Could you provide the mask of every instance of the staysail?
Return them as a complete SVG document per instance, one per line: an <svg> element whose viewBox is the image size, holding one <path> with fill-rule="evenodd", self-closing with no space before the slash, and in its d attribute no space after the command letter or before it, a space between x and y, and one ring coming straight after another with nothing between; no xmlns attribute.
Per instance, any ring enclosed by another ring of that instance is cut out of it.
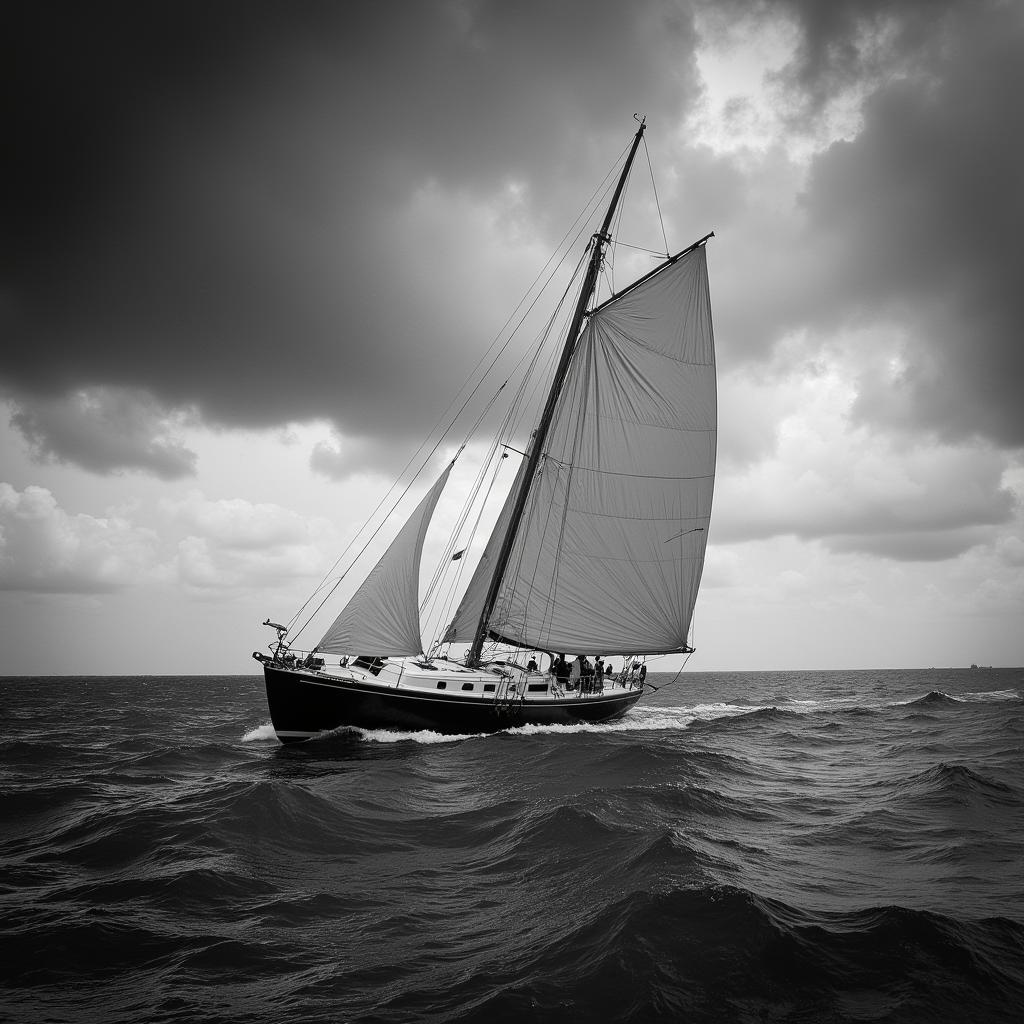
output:
<svg viewBox="0 0 1024 1024"><path fill-rule="evenodd" d="M488 626L488 634L525 646L564 652L621 651L663 653L685 649L704 559L715 472L717 411L713 334L704 245L698 245L594 312L577 343ZM485 550L481 563L445 636L445 641L473 641L493 560L508 520L508 504Z"/></svg>
<svg viewBox="0 0 1024 1024"><path fill-rule="evenodd" d="M353 653L380 656L416 655L423 650L420 629L418 588L423 541L433 512L451 470L450 464L421 501L382 557L343 609L318 645L320 652L342 654Z"/></svg>

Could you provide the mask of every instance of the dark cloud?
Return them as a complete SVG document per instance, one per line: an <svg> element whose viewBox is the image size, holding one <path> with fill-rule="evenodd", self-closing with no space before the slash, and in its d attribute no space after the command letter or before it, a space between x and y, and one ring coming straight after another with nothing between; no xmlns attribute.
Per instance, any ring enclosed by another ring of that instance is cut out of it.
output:
<svg viewBox="0 0 1024 1024"><path fill-rule="evenodd" d="M88 387L147 391L162 405L195 407L211 423L256 426L328 415L344 433L404 436L433 414L465 376L469 352L479 353L481 326L454 307L480 284L458 273L474 266L456 223L439 236L410 233L402 219L421 191L443 181L448 195L489 199L509 181L521 182L528 216L564 229L568 184L594 186L629 137L634 109L673 113L689 84L693 35L688 17L662 4L577 3L554 4L456 3L328 3L22 4L8 21L3 91L8 152L0 198L0 327L6 340L0 372L21 403L19 423L44 451L58 448L35 406ZM487 310L486 330L499 326L507 310ZM83 452L64 446L60 457L82 460Z"/></svg>
<svg viewBox="0 0 1024 1024"><path fill-rule="evenodd" d="M174 418L148 395L100 388L86 391L80 390L58 398L41 398L22 408L15 400L11 422L23 435L37 461L69 462L98 473L142 471L166 480L178 479L195 473L197 455L174 436Z"/></svg>
<svg viewBox="0 0 1024 1024"><path fill-rule="evenodd" d="M923 60L947 43L956 14L986 6L970 0L831 0L826 4L813 0L774 0L753 5L763 13L787 13L801 30L795 58L778 78L791 89L801 115L820 113L844 90L918 71Z"/></svg>
<svg viewBox="0 0 1024 1024"><path fill-rule="evenodd" d="M837 143L815 161L805 198L807 251L815 258L805 322L832 328L837 322L896 325L905 339L898 366L888 378L867 374L861 381L855 418L912 431L926 430L950 441L980 437L1010 448L1024 445L1024 406L1019 397L1019 381L1024 378L1024 294L1019 283L1024 251L1024 139L1015 128L1024 87L1024 17L1019 5L995 3L922 5L921 3L823 5L841 19L858 18L894 25L881 52L889 55L890 73L871 89L864 107L863 127L853 140ZM810 16L808 54L804 75L827 78L825 57L836 41ZM870 62L845 64L844 82L861 66L878 75L878 51Z"/></svg>
<svg viewBox="0 0 1024 1024"><path fill-rule="evenodd" d="M853 412L855 421L955 441L988 440L1008 449L1024 446L1024 404L1018 396L1024 373L1024 290L1020 285L1024 252L1024 138L1016 128L1024 85L1024 7L995 0L834 0L780 0L770 3L726 2L713 8L719 31L751 31L764 19L787 18L798 32L794 59L777 80L786 122L794 134L819 132L836 104L861 97L861 122L852 138L835 143L813 160L806 189L794 209L773 209L759 178L776 174L781 158L772 152L737 181L716 177L733 194L735 214L715 221L743 227L752 244L731 261L742 273L728 273L717 289L720 336L735 359L762 359L781 336L804 330L811 348L818 349L839 331L875 328L902 339L887 374L864 372Z"/></svg>
<svg viewBox="0 0 1024 1024"><path fill-rule="evenodd" d="M189 453L175 449L156 418L117 458L95 430L71 441L57 404L87 390L126 402L145 393L159 410L194 409L207 423L256 427L315 418L331 418L349 444L313 454L318 470L342 475L379 450L405 450L452 396L529 278L494 253L540 231L553 242L628 139L637 107L650 114L652 149L675 133L697 95L694 30L688 4L602 2L228 3L19 5L7 20L2 95L9 153L0 187L0 378L19 403L17 423L39 452L95 468L129 466L172 474L187 471ZM784 17L797 29L797 55L779 80L792 132L814 132L835 98L866 96L862 131L816 159L801 209L775 199L793 171L782 145L760 160L677 148L678 199L667 215L688 230L716 228L716 308L723 348L735 356L763 354L782 333L805 328L820 337L851 323L896 325L907 339L898 374L863 378L856 414L868 422L1024 444L1024 406L1014 392L1022 373L1023 142L1014 130L1024 79L1020 5L958 0L723 0L698 6L722 32ZM482 279L484 263L498 265L515 286Z"/></svg>
<svg viewBox="0 0 1024 1024"><path fill-rule="evenodd" d="M1019 7L1007 6L975 21L974 9L959 22L955 49L942 52L917 75L881 88L866 105L864 130L851 142L837 144L817 162L807 195L812 229L832 254L833 287L827 290L837 309L865 320L891 319L907 330L902 369L889 381L865 380L857 412L864 417L915 427L924 426L950 439L980 435L1006 446L1024 446L1024 404L1020 399L1020 382L1024 377L1024 291L1021 287L1024 246L1024 139L1016 129L1020 96L1024 95L1024 18Z"/></svg>
<svg viewBox="0 0 1024 1024"><path fill-rule="evenodd" d="M957 13L1002 4L997 0L848 0L699 0L709 35L720 41L778 26L780 22L794 29L796 47L791 62L771 77L790 103L789 126L796 131L814 131L817 118L826 112L830 103L851 89L873 88L873 83L915 71L929 52L945 45L955 30L954 24Z"/></svg>

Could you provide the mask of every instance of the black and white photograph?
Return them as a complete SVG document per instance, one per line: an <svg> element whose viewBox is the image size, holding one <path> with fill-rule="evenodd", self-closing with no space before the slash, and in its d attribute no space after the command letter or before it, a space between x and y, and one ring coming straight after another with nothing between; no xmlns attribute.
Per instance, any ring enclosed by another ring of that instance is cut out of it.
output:
<svg viewBox="0 0 1024 1024"><path fill-rule="evenodd" d="M373 1022L687 1022L691 1024L1017 1024L1024 1014L1024 191L1024 4L1009 0L16 0L4 7L0 75L5 144L0 176L0 693L0 1019L27 1022Z"/></svg>

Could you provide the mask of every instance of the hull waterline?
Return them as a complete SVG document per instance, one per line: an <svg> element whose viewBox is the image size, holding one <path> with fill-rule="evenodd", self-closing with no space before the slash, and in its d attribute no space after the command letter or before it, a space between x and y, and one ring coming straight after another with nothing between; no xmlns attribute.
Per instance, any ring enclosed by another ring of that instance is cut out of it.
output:
<svg viewBox="0 0 1024 1024"><path fill-rule="evenodd" d="M634 706L642 694L641 690L537 700L497 700L493 697L464 696L456 692L409 692L372 683L346 680L293 670L284 670L263 664L268 703L275 732L283 743L297 742L344 726L405 731L429 730L445 734L489 733L524 725L565 725L608 722L620 717Z"/></svg>

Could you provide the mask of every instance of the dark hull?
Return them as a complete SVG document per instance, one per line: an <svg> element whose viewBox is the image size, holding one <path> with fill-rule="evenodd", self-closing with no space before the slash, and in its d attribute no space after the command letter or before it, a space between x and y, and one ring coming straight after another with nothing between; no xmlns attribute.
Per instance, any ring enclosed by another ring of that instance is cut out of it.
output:
<svg viewBox="0 0 1024 1024"><path fill-rule="evenodd" d="M513 706L499 705L493 698L467 697L452 693L409 693L390 688L280 670L264 664L268 702L273 726L281 742L295 742L341 726L408 731L429 730L446 734L486 733L528 724L545 725L607 722L624 715L640 698L641 690L620 694L513 702Z"/></svg>

